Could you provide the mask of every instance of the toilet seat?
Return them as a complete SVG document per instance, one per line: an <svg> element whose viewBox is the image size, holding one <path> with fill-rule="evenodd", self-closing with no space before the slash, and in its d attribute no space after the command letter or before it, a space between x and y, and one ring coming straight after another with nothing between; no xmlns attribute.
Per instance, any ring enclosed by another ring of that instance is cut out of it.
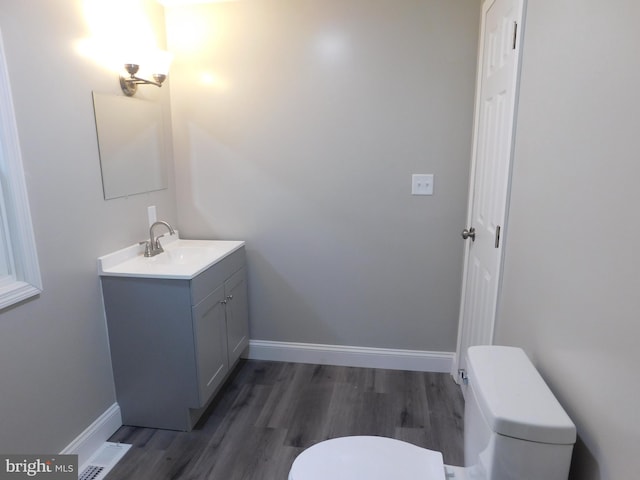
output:
<svg viewBox="0 0 640 480"><path fill-rule="evenodd" d="M445 474L442 453L418 447L409 443L389 438L372 436L352 436L332 439L318 443L302 452L294 461L289 474L289 480L441 480L445 480Z"/></svg>

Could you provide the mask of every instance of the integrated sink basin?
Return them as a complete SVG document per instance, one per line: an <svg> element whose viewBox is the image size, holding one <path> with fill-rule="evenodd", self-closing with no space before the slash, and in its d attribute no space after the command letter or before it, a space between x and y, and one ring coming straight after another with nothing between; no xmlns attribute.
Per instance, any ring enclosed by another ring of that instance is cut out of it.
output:
<svg viewBox="0 0 640 480"><path fill-rule="evenodd" d="M153 257L144 257L144 246L134 245L103 256L98 258L99 276L139 277L146 278L191 279L200 273L242 247L246 243L242 241L202 240L191 240L181 239L176 235L164 237L160 241L165 251Z"/></svg>

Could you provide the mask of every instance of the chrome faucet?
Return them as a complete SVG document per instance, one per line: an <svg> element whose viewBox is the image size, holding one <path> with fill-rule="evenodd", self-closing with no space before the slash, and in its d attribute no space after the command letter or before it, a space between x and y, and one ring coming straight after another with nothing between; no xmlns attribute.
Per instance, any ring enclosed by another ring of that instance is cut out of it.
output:
<svg viewBox="0 0 640 480"><path fill-rule="evenodd" d="M172 228L170 224L164 221L156 221L150 226L149 233L150 240L141 242L139 243L145 245L144 257L152 257L159 254L165 252L159 240L163 235L154 236L154 228L157 226L165 226L168 230L170 235L174 235L175 233L174 229Z"/></svg>

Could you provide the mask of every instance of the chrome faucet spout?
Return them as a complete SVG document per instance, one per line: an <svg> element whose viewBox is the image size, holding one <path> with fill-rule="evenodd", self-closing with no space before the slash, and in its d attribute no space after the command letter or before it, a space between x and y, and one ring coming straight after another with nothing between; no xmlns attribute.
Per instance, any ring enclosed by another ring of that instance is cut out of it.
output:
<svg viewBox="0 0 640 480"><path fill-rule="evenodd" d="M165 221L156 221L150 226L149 233L149 238L150 238L148 246L145 250L145 256L152 257L161 253L165 251L164 250L159 240L163 235L154 236L154 228L158 226L164 226L167 228L170 235L174 235L175 231L169 223Z"/></svg>

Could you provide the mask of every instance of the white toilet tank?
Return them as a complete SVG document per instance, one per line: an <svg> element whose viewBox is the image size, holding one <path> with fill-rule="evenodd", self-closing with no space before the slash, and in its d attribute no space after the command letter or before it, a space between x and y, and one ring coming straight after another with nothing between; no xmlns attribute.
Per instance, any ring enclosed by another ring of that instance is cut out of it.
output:
<svg viewBox="0 0 640 480"><path fill-rule="evenodd" d="M465 463L468 469L469 478L481 480L567 480L573 447L576 439L575 426L522 349L513 347L491 346L473 346L468 349L468 373L469 385L465 406Z"/></svg>

